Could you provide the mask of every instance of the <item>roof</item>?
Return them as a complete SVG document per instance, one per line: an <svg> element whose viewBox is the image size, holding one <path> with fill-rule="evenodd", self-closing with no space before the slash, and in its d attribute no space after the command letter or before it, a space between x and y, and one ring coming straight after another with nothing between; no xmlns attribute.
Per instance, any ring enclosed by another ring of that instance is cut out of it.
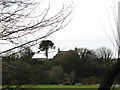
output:
<svg viewBox="0 0 120 90"><path fill-rule="evenodd" d="M45 54L36 54L31 58L36 59L46 59L46 58Z"/></svg>
<svg viewBox="0 0 120 90"><path fill-rule="evenodd" d="M36 59L46 59L45 53L39 53L37 54L36 54L31 58ZM48 59L52 59L57 53L58 52L50 52L52 53L48 53Z"/></svg>
<svg viewBox="0 0 120 90"><path fill-rule="evenodd" d="M58 56L65 55L68 51L60 51L55 55Z"/></svg>

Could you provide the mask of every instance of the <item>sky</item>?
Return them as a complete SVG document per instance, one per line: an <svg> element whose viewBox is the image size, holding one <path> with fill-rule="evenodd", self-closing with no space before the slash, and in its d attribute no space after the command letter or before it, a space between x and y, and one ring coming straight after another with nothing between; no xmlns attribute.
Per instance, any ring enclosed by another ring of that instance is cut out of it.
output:
<svg viewBox="0 0 120 90"><path fill-rule="evenodd" d="M64 50L74 49L76 47L80 48L81 47L87 48L90 49L95 49L104 46L110 48L114 50L113 42L115 45L114 40L115 42L112 32L113 32L112 30L113 28L115 35L116 33L116 23L114 19L116 13L116 18L117 16L117 2L119 1L111 0L51 0L51 3L53 3L53 8L56 8L56 6L61 6L61 5L63 2L66 6L70 4L71 3L73 3L73 7L74 7L72 14L73 18L71 22L70 22L68 26L67 26L63 29L55 33L51 36L50 35L50 39L52 39L56 46L57 46ZM108 39L111 38L112 40ZM45 0L47 1L49 0ZM112 23L112 27L111 25Z"/></svg>
<svg viewBox="0 0 120 90"><path fill-rule="evenodd" d="M68 50L76 48L74 47L82 48L95 49L104 46L110 48L115 52L116 50L115 51L116 44L114 48L113 44L115 44L115 40L113 34L112 35L113 31L116 36L116 20L115 20L117 17L117 4L119 0L41 0L41 4L43 7L48 5L48 2L51 2L51 12L49 13L53 14L61 9L63 4L63 2L66 7L69 6L72 2L73 4L73 11L71 15L73 17L71 22L63 29L51 35L48 39L52 40L54 42L55 46L60 48L60 50Z"/></svg>

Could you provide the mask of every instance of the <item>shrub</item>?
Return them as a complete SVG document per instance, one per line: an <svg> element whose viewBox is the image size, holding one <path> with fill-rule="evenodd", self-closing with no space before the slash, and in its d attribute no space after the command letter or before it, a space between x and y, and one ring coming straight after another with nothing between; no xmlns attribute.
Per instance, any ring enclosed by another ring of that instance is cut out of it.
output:
<svg viewBox="0 0 120 90"><path fill-rule="evenodd" d="M87 85L97 84L101 81L100 80L93 76L85 78L81 81L82 84Z"/></svg>

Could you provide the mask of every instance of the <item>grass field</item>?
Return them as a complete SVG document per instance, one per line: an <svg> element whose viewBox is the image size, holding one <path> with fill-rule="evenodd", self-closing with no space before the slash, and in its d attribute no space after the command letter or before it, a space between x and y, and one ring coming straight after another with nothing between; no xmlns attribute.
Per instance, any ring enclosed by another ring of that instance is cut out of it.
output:
<svg viewBox="0 0 120 90"><path fill-rule="evenodd" d="M83 85L79 86L71 85L27 85L25 86L20 86L23 88L98 88L100 86L98 85Z"/></svg>
<svg viewBox="0 0 120 90"><path fill-rule="evenodd" d="M32 90L34 89L37 90L35 89L40 90L56 90L54 89L61 90L69 90L67 89L72 90L98 90L99 85L83 85L79 86L71 85L23 85L19 87L19 89L14 89L17 90L21 90L21 89L28 90ZM120 90L120 87L116 87L114 90ZM11 88L15 88L17 86L11 86ZM6 87L8 86L4 86L2 87ZM10 89L6 89L4 90L8 90ZM112 90L114 89L110 89Z"/></svg>

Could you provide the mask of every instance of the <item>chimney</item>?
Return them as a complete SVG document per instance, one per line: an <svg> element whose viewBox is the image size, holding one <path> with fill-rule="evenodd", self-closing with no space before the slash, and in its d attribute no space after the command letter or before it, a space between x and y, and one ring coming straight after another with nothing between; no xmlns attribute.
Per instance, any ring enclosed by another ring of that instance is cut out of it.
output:
<svg viewBox="0 0 120 90"><path fill-rule="evenodd" d="M60 52L60 48L58 46L58 52Z"/></svg>

